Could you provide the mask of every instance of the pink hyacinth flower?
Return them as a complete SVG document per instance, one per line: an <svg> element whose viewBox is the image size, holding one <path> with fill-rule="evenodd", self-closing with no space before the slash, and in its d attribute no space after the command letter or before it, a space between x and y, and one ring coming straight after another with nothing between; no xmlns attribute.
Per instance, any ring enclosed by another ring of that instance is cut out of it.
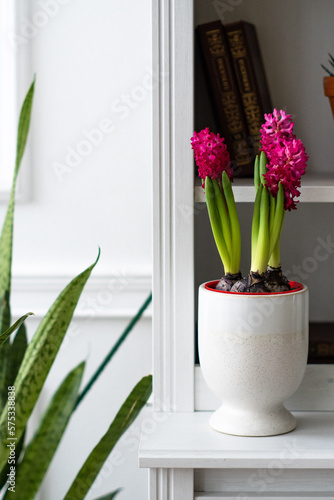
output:
<svg viewBox="0 0 334 500"><path fill-rule="evenodd" d="M203 188L205 179L207 176L213 179L221 179L224 170L232 181L233 175L233 171L230 162L230 156L223 138L218 134L209 131L209 128L205 128L199 132L194 132L191 142L199 175L203 182Z"/></svg>
<svg viewBox="0 0 334 500"><path fill-rule="evenodd" d="M273 114L264 115L266 120L261 129L261 136L262 149L266 154L269 162L267 166L268 171L265 175L268 187L273 195L276 196L278 191L279 181L283 186L285 201L285 210L289 210L296 209L297 199L300 195L301 176L304 175L308 158L305 152L304 146L301 140L296 138L292 132L294 124L291 120L291 115L287 115L284 111L274 109Z"/></svg>

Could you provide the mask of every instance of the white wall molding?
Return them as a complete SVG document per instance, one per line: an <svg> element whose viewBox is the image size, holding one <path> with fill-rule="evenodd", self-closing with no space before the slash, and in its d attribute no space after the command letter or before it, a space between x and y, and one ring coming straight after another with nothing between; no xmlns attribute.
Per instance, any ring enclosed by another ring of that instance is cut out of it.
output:
<svg viewBox="0 0 334 500"><path fill-rule="evenodd" d="M91 317L93 313L95 318L106 319L110 318L117 319L133 317L149 295L153 283L150 275L128 275L120 272L112 275L100 276L91 275L82 294L75 313L75 317L84 319ZM40 276L26 275L14 275L12 282L12 294L11 299L13 316L18 316L31 310L37 318L43 317L53 302L62 290L75 276L45 274ZM149 319L152 315L150 305L143 315Z"/></svg>
<svg viewBox="0 0 334 500"><path fill-rule="evenodd" d="M153 330L154 390L155 410L161 408L162 401L165 408L175 411L193 411L193 378L194 308L193 290L194 284L193 269L194 265L193 224L192 212L193 202L193 191L186 188L193 184L193 159L189 141L193 131L193 4L192 0L180 2L173 0L160 0L152 3L153 39L153 72L159 78L153 94L153 215L154 240L153 251Z"/></svg>

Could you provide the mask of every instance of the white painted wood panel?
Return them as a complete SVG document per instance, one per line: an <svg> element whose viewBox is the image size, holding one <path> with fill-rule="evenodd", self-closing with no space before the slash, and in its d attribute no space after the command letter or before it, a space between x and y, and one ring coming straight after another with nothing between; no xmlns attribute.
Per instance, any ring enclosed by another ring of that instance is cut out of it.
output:
<svg viewBox="0 0 334 500"><path fill-rule="evenodd" d="M194 473L195 480L194 485L195 491L202 492L219 493L223 491L227 494L238 496L246 493L259 494L263 494L289 492L293 494L310 492L325 493L329 494L334 492L334 475L332 469L318 469L314 470L306 469L284 469L283 462L275 461L266 468L252 469L196 469ZM293 452L287 459L293 460Z"/></svg>
<svg viewBox="0 0 334 500"><path fill-rule="evenodd" d="M193 475L193 469L150 469L149 476L149 496L150 500L193 500L194 496Z"/></svg>
<svg viewBox="0 0 334 500"><path fill-rule="evenodd" d="M153 317L154 405L156 410L192 411L194 407L193 396L194 311L193 289L194 285L193 268L193 255L194 251L192 211L193 203L193 162L191 148L183 145L188 144L193 131L193 0L185 0L181 2L174 0L160 0L153 3L153 70L158 79L158 83L154 90L153 101L153 215L154 238L153 259Z"/></svg>
<svg viewBox="0 0 334 500"><path fill-rule="evenodd" d="M150 275L128 274L120 269L111 274L102 276L93 271L85 287L75 312L75 317L84 319L105 318L133 318L152 290L152 279ZM50 274L18 275L13 276L12 289L12 316L20 316L28 310L32 310L37 318L42 318L53 302L65 286L73 279L75 275ZM150 305L144 314L147 318L152 316L152 309Z"/></svg>
<svg viewBox="0 0 334 500"><path fill-rule="evenodd" d="M327 494L323 495L313 494L312 493L302 497L299 494L295 495L288 492L282 495L275 495L277 494L270 495L266 494L260 495L252 495L248 494L245 496L240 497L232 496L228 494L204 493L195 493L194 500L252 500L333 500L333 494Z"/></svg>
<svg viewBox="0 0 334 500"><path fill-rule="evenodd" d="M286 401L285 405L291 411L334 411L334 365L307 365L306 372L302 384L296 393ZM195 366L195 410L200 411L211 411L217 409L221 404L219 400L210 390L205 383L200 366Z"/></svg>
<svg viewBox="0 0 334 500"><path fill-rule="evenodd" d="M265 468L278 460L284 462L285 468L290 469L302 468L309 469L334 469L334 412L295 412L297 427L294 431L288 434L263 438L251 438L232 436L219 433L211 429L208 423L211 412L195 412L193 413L170 413L166 419L157 425L155 433L147 440L142 441L139 453L139 461L140 467L185 468L220 468L224 469Z"/></svg>

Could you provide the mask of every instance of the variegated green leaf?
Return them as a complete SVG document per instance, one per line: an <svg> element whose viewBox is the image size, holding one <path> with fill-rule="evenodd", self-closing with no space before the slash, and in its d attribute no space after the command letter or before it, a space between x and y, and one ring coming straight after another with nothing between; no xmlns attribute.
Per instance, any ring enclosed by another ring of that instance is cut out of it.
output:
<svg viewBox="0 0 334 500"><path fill-rule="evenodd" d="M10 385L13 385L26 350L28 343L27 337L26 328L24 323L22 323L17 332L11 345L10 373Z"/></svg>
<svg viewBox="0 0 334 500"><path fill-rule="evenodd" d="M96 500L113 500L116 496L122 489L121 487L113 492L103 496L95 499Z"/></svg>
<svg viewBox="0 0 334 500"><path fill-rule="evenodd" d="M27 317L34 314L31 312L29 312L17 320L13 325L0 335L0 346L7 340L9 336L19 328L24 322Z"/></svg>
<svg viewBox="0 0 334 500"><path fill-rule="evenodd" d="M4 294L0 300L0 333L2 333L10 327L11 319L10 303L9 302L10 298L9 294L9 290L6 290Z"/></svg>
<svg viewBox="0 0 334 500"><path fill-rule="evenodd" d="M12 187L8 206L0 240L0 267L1 271L0 276L0 297L6 298L9 300L11 285L12 242L13 238L13 222L15 198L16 181L26 144L30 121L32 106L34 91L34 82L33 82L26 96L23 104L21 110L18 129L16 155L15 167ZM0 318L1 324L2 322L2 318ZM4 330L1 327L1 332Z"/></svg>
<svg viewBox="0 0 334 500"><path fill-rule="evenodd" d="M12 360L13 352L13 347L11 343L10 345L9 337L16 329L20 328L23 323L28 316L33 313L28 313L22 317L8 329L4 333L0 335L0 410L2 411L6 404L8 390L8 386L11 386L14 380L11 375Z"/></svg>
<svg viewBox="0 0 334 500"><path fill-rule="evenodd" d="M3 402L2 409L7 402L8 387L12 386L23 358L27 345L27 338L25 324L23 322L15 336L12 344L9 344L9 340L4 344L0 350L0 355L8 359L8 363L4 363L7 368L6 377L7 381L4 379ZM18 463L19 458L23 447L24 439L24 433L15 448L15 463ZM7 481L9 472L9 463L0 475L0 490Z"/></svg>
<svg viewBox="0 0 334 500"><path fill-rule="evenodd" d="M84 498L92 485L105 461L117 442L138 415L144 405L147 401L152 391L152 376L147 376L142 378L140 382L136 385L120 409L108 430L93 450L82 467L63 500L76 500L79 498Z"/></svg>
<svg viewBox="0 0 334 500"><path fill-rule="evenodd" d="M0 411L1 413L6 403L7 399L8 386L11 385L10 376L10 366L11 350L10 341L8 338L4 343L0 349ZM0 300L0 332L2 333L6 331L10 326L10 316L9 291L6 291Z"/></svg>
<svg viewBox="0 0 334 500"><path fill-rule="evenodd" d="M82 363L69 373L60 386L52 399L34 436L25 451L23 461L17 468L15 493L20 500L32 500L37 492L54 454L59 444L73 411L76 399L80 385L85 364ZM11 492L7 492L4 498L10 497Z"/></svg>
<svg viewBox="0 0 334 500"><path fill-rule="evenodd" d="M0 411L2 412L6 404L7 400L8 391L8 387L10 384L9 374L10 372L10 362L11 346L8 338L3 344L0 349Z"/></svg>
<svg viewBox="0 0 334 500"><path fill-rule="evenodd" d="M14 383L16 391L16 428L15 435L18 440L25 428L28 419L33 409L48 373L51 367L72 318L75 308L85 284L97 262L99 255L95 263L78 276L63 290L39 325L32 340L27 349L16 379ZM8 403L0 416L0 472L6 463L9 452L7 445L7 423Z"/></svg>
<svg viewBox="0 0 334 500"><path fill-rule="evenodd" d="M19 459L23 448L25 436L25 432L24 432L21 437L21 438L17 443L15 446L15 457L10 458L14 461L10 463L7 462L0 475L0 491L6 483L7 483L10 472L10 468L12 464L17 464L19 463Z"/></svg>

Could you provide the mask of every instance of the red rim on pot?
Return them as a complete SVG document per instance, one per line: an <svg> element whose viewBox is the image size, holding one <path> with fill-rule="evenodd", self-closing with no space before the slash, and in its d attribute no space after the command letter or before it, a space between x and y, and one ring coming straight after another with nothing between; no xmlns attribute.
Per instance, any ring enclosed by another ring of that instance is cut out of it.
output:
<svg viewBox="0 0 334 500"><path fill-rule="evenodd" d="M291 285L291 290L281 292L265 293L261 293L239 292L235 292L218 290L215 288L219 280L215 280L204 284L205 288L205 289L219 293L231 294L236 295L250 295L255 296L272 295L287 294L296 292L302 290L304 287L304 285L298 282L293 281L289 281L290 287Z"/></svg>

